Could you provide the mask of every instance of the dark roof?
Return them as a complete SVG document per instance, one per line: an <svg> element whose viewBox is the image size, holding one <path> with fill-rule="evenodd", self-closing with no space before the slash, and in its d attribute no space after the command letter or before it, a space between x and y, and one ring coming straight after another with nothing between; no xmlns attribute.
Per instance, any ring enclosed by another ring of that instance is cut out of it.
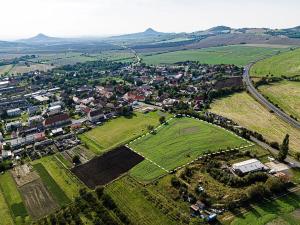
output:
<svg viewBox="0 0 300 225"><path fill-rule="evenodd" d="M103 114L102 110L99 109L95 110L90 111L90 113L89 113L91 117L98 116L98 115L102 115Z"/></svg>

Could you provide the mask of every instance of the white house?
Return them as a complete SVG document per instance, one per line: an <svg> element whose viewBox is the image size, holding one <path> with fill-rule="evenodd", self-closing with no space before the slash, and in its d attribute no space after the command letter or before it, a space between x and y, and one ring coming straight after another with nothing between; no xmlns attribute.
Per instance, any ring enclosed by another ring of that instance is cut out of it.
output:
<svg viewBox="0 0 300 225"><path fill-rule="evenodd" d="M236 172L240 174L244 174L252 172L259 171L267 170L268 168L258 160L256 159L252 159L248 160L233 164L232 167L232 169Z"/></svg>
<svg viewBox="0 0 300 225"><path fill-rule="evenodd" d="M7 110L7 115L10 117L16 116L20 116L22 112L20 108L14 108L16 109Z"/></svg>

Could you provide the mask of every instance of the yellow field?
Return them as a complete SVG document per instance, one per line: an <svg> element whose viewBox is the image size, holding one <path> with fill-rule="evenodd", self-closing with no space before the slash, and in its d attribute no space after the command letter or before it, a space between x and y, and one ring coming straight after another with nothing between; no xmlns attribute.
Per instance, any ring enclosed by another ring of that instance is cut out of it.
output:
<svg viewBox="0 0 300 225"><path fill-rule="evenodd" d="M287 114L295 116L299 119L300 119L300 82L296 82L282 81L283 82L273 84L271 85L266 85L259 88L259 91L264 95L268 97L274 103L279 105Z"/></svg>
<svg viewBox="0 0 300 225"><path fill-rule="evenodd" d="M211 106L211 112L224 116L235 121L240 125L245 127L251 130L256 131L260 133L269 141L276 141L282 143L284 136L288 133L290 136L290 148L292 151L296 151L300 152L300 131L294 128L282 121L273 114L272 114L260 104L254 100L251 96L246 93L238 93L226 98L221 99L214 102Z"/></svg>

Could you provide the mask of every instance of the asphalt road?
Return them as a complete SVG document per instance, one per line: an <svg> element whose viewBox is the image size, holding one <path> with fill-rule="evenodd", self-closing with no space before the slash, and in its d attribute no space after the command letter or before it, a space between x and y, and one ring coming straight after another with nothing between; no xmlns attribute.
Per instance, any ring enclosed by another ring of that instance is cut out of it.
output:
<svg viewBox="0 0 300 225"><path fill-rule="evenodd" d="M274 156L278 155L278 150L273 148L267 144L261 141L260 141L254 137L251 136L250 138L252 142L254 142L258 145L272 153ZM286 163L291 167L296 167L300 168L300 162L293 158L294 157L288 156L287 157L285 160Z"/></svg>
<svg viewBox="0 0 300 225"><path fill-rule="evenodd" d="M266 107L269 111L272 111L281 119L292 126L298 129L300 129L300 122L299 122L294 119L293 119L287 114L276 107L265 98L257 91L252 82L249 73L250 69L253 64L249 64L244 68L244 72L243 76L244 82L246 85L247 89L252 96L260 103Z"/></svg>

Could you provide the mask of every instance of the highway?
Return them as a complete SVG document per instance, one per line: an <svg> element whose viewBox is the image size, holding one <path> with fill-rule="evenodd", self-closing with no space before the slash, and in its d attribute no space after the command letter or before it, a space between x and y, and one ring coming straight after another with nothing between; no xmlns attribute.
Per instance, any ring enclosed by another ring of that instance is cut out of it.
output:
<svg viewBox="0 0 300 225"><path fill-rule="evenodd" d="M298 129L300 129L300 122L299 122L292 118L284 112L279 109L276 107L260 94L256 89L253 84L249 73L250 69L253 64L254 63L247 65L244 69L243 79L249 93L260 103L265 106L268 110L273 112L281 119L292 126Z"/></svg>

